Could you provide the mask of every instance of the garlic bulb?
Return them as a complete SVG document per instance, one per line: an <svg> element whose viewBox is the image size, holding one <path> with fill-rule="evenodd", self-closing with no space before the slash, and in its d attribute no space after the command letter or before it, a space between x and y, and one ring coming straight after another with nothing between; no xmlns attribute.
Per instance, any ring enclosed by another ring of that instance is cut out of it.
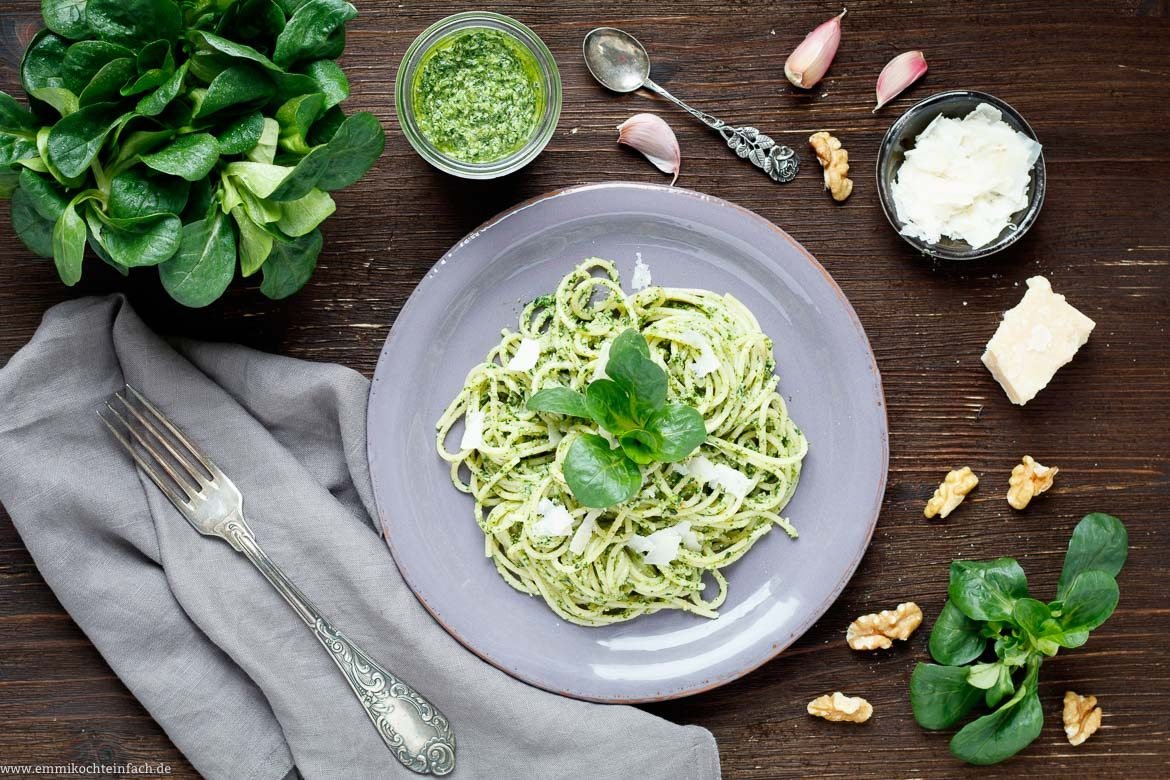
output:
<svg viewBox="0 0 1170 780"><path fill-rule="evenodd" d="M662 118L655 114L641 113L633 116L618 126L619 135L617 143L627 145L642 153L652 164L665 173L674 175L671 185L677 181L681 165L681 151L674 132Z"/></svg>
<svg viewBox="0 0 1170 780"><path fill-rule="evenodd" d="M841 36L841 20L848 10L844 8L840 14L827 21L808 34L787 59L784 68L786 77L795 86L806 89L813 87L821 80L827 71L837 52Z"/></svg>

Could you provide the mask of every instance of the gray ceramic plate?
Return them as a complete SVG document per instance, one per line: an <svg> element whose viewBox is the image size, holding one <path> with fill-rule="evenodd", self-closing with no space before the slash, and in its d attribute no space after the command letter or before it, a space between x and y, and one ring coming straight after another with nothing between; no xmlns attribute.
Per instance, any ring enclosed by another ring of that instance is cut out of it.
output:
<svg viewBox="0 0 1170 780"><path fill-rule="evenodd" d="M651 701L688 695L730 682L772 658L803 634L835 600L861 560L876 522L888 471L887 422L879 375L863 329L840 289L809 253L770 222L742 208L702 194L666 187L616 183L573 188L519 206L476 230L447 253L420 284L397 319L379 360L370 396L368 430L370 466L382 524L398 567L420 600L448 632L476 654L515 677L548 690L583 699L613 702ZM468 372L496 342L501 327L514 327L522 304L549 291L581 259L595 255L616 261L628 281L638 251L650 267L656 284L731 292L751 308L774 341L781 391L811 444L799 487L786 513L802 534L793 542L777 529L726 571L731 592L717 620L666 611L605 628L583 628L560 620L542 601L511 590L484 556L482 535L473 519L471 499L451 487L447 465L434 453L434 424Z"/></svg>

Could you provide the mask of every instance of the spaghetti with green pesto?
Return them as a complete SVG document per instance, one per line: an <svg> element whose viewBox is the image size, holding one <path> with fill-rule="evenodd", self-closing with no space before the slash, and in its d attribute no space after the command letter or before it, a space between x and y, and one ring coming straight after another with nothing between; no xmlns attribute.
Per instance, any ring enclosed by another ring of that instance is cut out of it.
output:
<svg viewBox="0 0 1170 780"><path fill-rule="evenodd" d="M706 291L652 286L631 294L624 293L615 264L595 258L584 261L561 281L554 293L532 301L521 312L518 331L503 330L501 342L469 373L464 386L437 423L437 451L450 465L453 485L474 498L476 520L485 537L485 552L512 588L543 599L561 618L587 627L611 624L669 608L713 618L727 596L727 580L719 570L736 561L776 525L795 539L796 529L780 515L795 491L808 445L777 391L773 345L749 310L734 297ZM631 499L604 509L590 509L577 503L564 478L565 455L577 436L602 433L592 421L526 409L526 402L538 391L555 385L581 390L605 373L610 344L629 327L644 335L654 361L667 371L669 400L696 408L705 422L707 438L686 462L642 465L643 486ZM464 422L462 438L449 450L448 442L458 421ZM706 574L713 579L717 592L705 599Z"/></svg>

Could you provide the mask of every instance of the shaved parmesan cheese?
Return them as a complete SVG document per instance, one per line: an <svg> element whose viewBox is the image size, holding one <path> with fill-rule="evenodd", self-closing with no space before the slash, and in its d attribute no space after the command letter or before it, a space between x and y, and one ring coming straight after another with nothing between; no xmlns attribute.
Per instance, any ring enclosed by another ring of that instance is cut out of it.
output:
<svg viewBox="0 0 1170 780"><path fill-rule="evenodd" d="M645 537L635 534L628 543L629 547L642 554L644 562L651 565L667 565L676 559L681 542L681 536L672 529L662 529Z"/></svg>
<svg viewBox="0 0 1170 780"><path fill-rule="evenodd" d="M606 377L606 367L609 361L612 342L607 342L600 348L591 381L597 381Z"/></svg>
<svg viewBox="0 0 1170 780"><path fill-rule="evenodd" d="M678 549L681 543L681 538L678 534L670 532L670 529L664 529L645 537L635 534L627 544L631 549L642 554L644 562L651 565L666 565L670 563L677 557Z"/></svg>
<svg viewBox="0 0 1170 780"><path fill-rule="evenodd" d="M644 562L651 565L666 565L677 559L680 546L685 546L691 550L697 551L701 549L697 535L691 531L689 521L682 521L674 526L656 531L648 536L633 535L627 546L643 555Z"/></svg>
<svg viewBox="0 0 1170 780"><path fill-rule="evenodd" d="M902 233L932 243L938 243L943 236L965 241L975 249L993 242L1011 222L1012 216L1027 207L1031 170L1041 155L1041 145L1003 122L1001 112L988 104L980 104L962 120L938 115L917 138L898 170L892 194Z"/></svg>
<svg viewBox="0 0 1170 780"><path fill-rule="evenodd" d="M572 517L568 510L559 503L543 498L539 503L537 508L542 518L534 523L531 529L532 536L541 536L556 537L570 535L572 528Z"/></svg>
<svg viewBox="0 0 1170 780"><path fill-rule="evenodd" d="M483 435L485 419L484 412L476 410L468 410L464 417L465 428L460 443L460 450L482 449L483 445Z"/></svg>
<svg viewBox="0 0 1170 780"><path fill-rule="evenodd" d="M720 487L728 493L738 498L744 498L752 488L752 480L740 471L724 464L715 464L706 457L701 455L690 460L687 464L687 474L702 483Z"/></svg>
<svg viewBox="0 0 1170 780"><path fill-rule="evenodd" d="M693 330L688 330L682 334L682 341L693 348L699 350L700 354L698 358L688 364L689 369L697 378L703 378L719 369L720 363L713 351L708 340L704 336Z"/></svg>
<svg viewBox="0 0 1170 780"><path fill-rule="evenodd" d="M641 253L637 251L635 265L631 280L631 286L633 290L640 291L649 287L652 283L651 270L649 266L643 262Z"/></svg>
<svg viewBox="0 0 1170 780"><path fill-rule="evenodd" d="M601 514L602 510L592 510L587 513L574 534L569 546L570 551L579 555L584 552L592 536L593 531L596 527L596 520Z"/></svg>
<svg viewBox="0 0 1170 780"><path fill-rule="evenodd" d="M701 551L701 546L697 534L691 530L691 525L690 521L682 521L674 527L680 532L683 546L692 551Z"/></svg>
<svg viewBox="0 0 1170 780"><path fill-rule="evenodd" d="M535 367L541 352L541 342L533 339L523 338L515 354L506 366L507 370L514 371L528 371Z"/></svg>

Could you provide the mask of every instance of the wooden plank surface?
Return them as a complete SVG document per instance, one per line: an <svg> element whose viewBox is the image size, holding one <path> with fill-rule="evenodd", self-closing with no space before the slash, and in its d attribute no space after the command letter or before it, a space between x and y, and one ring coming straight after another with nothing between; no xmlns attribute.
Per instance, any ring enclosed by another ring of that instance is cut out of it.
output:
<svg viewBox="0 0 1170 780"><path fill-rule="evenodd" d="M1039 740L1011 763L980 774L1170 777L1170 698L1168 576L1170 321L1170 25L1166 0L1035 2L860 1L850 4L841 51L826 81L799 95L783 80L783 60L799 39L838 8L830 4L747 2L503 2L490 6L530 24L550 45L564 76L564 113L549 149L525 171L501 181L468 184L433 171L414 154L397 128L391 88L399 59L412 38L429 23L459 8L443 2L360 2L345 63L355 90L349 108L373 110L389 130L388 152L365 181L338 196L339 213L326 225L326 250L310 287L290 301L273 304L250 283L239 283L214 307L194 313L170 304L152 273L140 270L126 281L94 261L73 291L60 285L52 265L21 248L0 209L0 363L28 341L46 307L74 296L124 290L144 318L164 333L237 342L302 358L343 363L369 375L396 315L416 283L446 249L483 220L527 197L574 184L610 180L664 181L636 153L616 147L613 127L635 111L659 111L674 125L684 152L680 185L734 201L772 219L815 254L845 290L867 329L885 381L891 426L890 484L873 544L849 587L816 627L780 658L720 691L647 708L680 723L699 723L716 733L726 777L953 777L978 774L948 757L945 735L925 733L913 723L906 688L914 662L926 657L927 629L890 651L860 655L846 648L843 629L855 615L916 599L932 621L944 598L949 561L957 557L1018 556L1038 593L1053 589L1069 531L1085 512L1103 510L1122 516L1131 531L1131 559L1121 576L1122 606L1086 646L1045 663L1040 687L1047 722ZM872 171L878 142L891 121L913 101L948 88L979 88L1007 100L1026 116L1045 145L1049 190L1042 217L1022 243L993 259L966 265L936 264L915 256L887 225L876 200ZM0 763L167 761L181 777L194 773L63 612L0 511ZM653 51L655 78L697 106L739 123L753 123L801 151L807 167L796 183L779 188L734 159L705 129L647 96L611 96L591 81L579 57L582 35L602 23L629 29ZM978 359L1003 310L1018 302L1025 278L1040 272L1099 324L1086 349L1024 410L1011 406ZM822 128L837 133L850 153L856 187L847 205L835 206L823 192L804 139ZM9 0L0 7L0 89L19 92L16 71L24 45L38 27L36 0ZM879 114L871 114L875 76L890 56L923 48L931 65L926 80ZM1023 513L1013 513L1002 499L1008 473L1024 452L1061 469L1056 488ZM947 469L969 464L985 482L945 523L924 522L921 505ZM1079 748L1069 747L1060 727L1060 700L1066 688L1097 695L1106 715L1100 732ZM809 698L838 688L867 696L877 711L861 728L809 719L803 708Z"/></svg>

